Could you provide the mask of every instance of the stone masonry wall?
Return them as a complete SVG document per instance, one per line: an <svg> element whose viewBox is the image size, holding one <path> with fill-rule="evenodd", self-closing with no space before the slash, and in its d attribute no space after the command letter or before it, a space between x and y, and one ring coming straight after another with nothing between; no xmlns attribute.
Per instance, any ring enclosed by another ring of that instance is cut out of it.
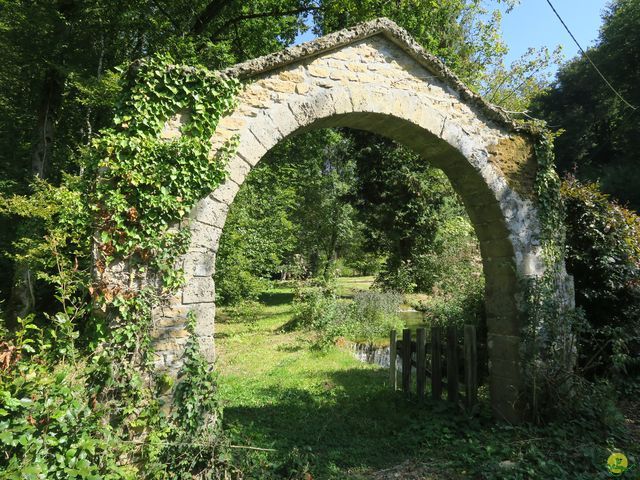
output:
<svg viewBox="0 0 640 480"><path fill-rule="evenodd" d="M343 43L332 50L325 45L316 52L309 46L298 59L282 54L280 64L269 56L252 62L253 70L238 65L234 71L248 82L233 113L221 121L212 140L212 157L219 147L235 135L240 139L239 150L228 166L229 175L224 184L199 202L190 214L191 246L182 263L186 277L186 285L179 295L155 312L154 337L158 368L175 374L181 364L181 354L188 336L184 326L187 313L194 309L198 319L197 333L203 352L214 361L215 288L213 278L217 248L228 210L246 176L269 149L288 136L314 128L341 126L364 129L387 136L412 148L445 172L463 199L480 241L486 280L486 300L488 319L492 399L497 415L510 419L516 416L514 409L520 387L519 359L520 333L523 310L519 279L543 274L539 241L539 227L533 196L526 193L535 164L530 136L514 127L463 89L440 71L421 60L425 54L383 30L351 41L337 36ZM168 124L168 136L179 121ZM516 151L505 150L504 145L517 145Z"/></svg>

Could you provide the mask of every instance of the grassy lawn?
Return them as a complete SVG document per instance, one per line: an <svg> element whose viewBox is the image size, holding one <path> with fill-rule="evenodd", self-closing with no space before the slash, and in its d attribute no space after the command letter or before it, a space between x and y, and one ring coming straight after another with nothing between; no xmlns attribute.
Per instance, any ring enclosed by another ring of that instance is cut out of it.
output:
<svg viewBox="0 0 640 480"><path fill-rule="evenodd" d="M446 403L418 405L389 390L387 370L359 362L347 351L336 346L325 352L312 351L308 332L284 332L281 328L292 316L292 289L281 286L266 292L262 299L265 306L258 321L252 324L233 322L222 309L216 332L221 397L225 405L224 423L235 445L275 450L267 451L239 448L235 460L247 473L249 479L296 478L331 479L391 478L442 479L474 478L606 478L607 441L612 441L606 432L586 432L581 424L568 420L544 429L496 424L490 417L485 397L479 414L470 417ZM340 294L347 297L356 289L369 287L366 279L348 279L340 283ZM374 473L403 463L415 476L404 473L384 475ZM555 473L552 477L539 471ZM590 473L579 473L586 468ZM593 476L599 472L606 476Z"/></svg>

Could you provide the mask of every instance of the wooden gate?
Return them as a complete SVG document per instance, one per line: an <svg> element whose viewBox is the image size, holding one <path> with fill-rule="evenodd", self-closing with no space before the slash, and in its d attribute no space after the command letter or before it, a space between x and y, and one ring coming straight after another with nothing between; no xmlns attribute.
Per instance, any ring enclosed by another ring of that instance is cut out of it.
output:
<svg viewBox="0 0 640 480"><path fill-rule="evenodd" d="M434 400L441 400L445 388L447 392L447 400L456 404L461 400L461 382L463 387L463 395L464 405L469 409L477 403L478 381L478 359L476 329L473 325L464 325L461 343L458 329L454 326L446 327L446 338L443 337L444 328L438 327L431 327L431 337L427 339L426 328L417 328L416 339L412 340L411 329L403 329L402 339L398 339L396 330L390 331L390 385L394 391L398 389L398 357L400 357L401 373L401 387L406 397L410 397L412 393L412 378L415 370L416 385L415 392L419 401L424 402L427 378L431 380L431 394Z"/></svg>

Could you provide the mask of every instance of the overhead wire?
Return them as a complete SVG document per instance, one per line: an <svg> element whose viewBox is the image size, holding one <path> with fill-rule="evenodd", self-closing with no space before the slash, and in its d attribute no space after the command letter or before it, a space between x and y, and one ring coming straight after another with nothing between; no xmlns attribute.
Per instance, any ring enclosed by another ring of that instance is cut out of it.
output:
<svg viewBox="0 0 640 480"><path fill-rule="evenodd" d="M560 15L550 0L545 0L548 4L565 29L569 34L581 52L584 56L589 62L602 79L615 95L625 104L632 109L635 110L638 108L627 101L612 85L600 70L580 44L569 28Z"/></svg>

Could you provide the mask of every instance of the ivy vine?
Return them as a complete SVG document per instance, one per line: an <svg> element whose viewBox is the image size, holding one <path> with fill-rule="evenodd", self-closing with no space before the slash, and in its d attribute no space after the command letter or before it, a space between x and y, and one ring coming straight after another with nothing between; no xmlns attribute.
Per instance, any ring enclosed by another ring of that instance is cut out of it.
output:
<svg viewBox="0 0 640 480"><path fill-rule="evenodd" d="M567 400L571 368L573 363L572 327L577 319L576 313L571 310L564 295L566 291L564 266L565 244L564 207L560 192L561 181L555 169L552 134L541 128L537 133L535 148L538 166L534 189L536 194L538 218L540 223L540 243L545 270L542 276L524 279L524 294L525 306L528 321L523 330L523 370L526 389L526 406L535 420L542 420L542 414L549 415L564 405L563 399Z"/></svg>
<svg viewBox="0 0 640 480"><path fill-rule="evenodd" d="M236 139L229 141L212 159L210 141L220 119L233 110L240 85L237 80L223 77L202 67L176 66L170 56L158 56L134 65L124 77L124 95L117 107L113 126L103 132L88 151L88 175L96 178L90 203L95 224L95 269L99 280L91 288L99 320L106 337L93 358L92 375L96 396L111 406L110 423L118 429L120 436L133 442L127 454L135 459L145 459L146 476L162 478L170 468L175 478L191 478L192 471L207 467L215 456L204 453L198 457L206 465L184 464L179 443L187 438L196 443L204 434L207 446L214 448L211 431L216 429L217 403L204 401L195 409L192 395L184 393L187 386L199 386L201 395L215 394L215 378L199 356L197 341L192 338L186 351L181 379L174 391L174 411L182 413L180 418L161 415L158 392L172 386L170 378L154 377L150 336L153 308L176 292L183 283L183 273L175 264L187 250L190 237L184 218L198 200L221 184L226 174L226 163L236 147ZM109 277L115 272L119 281ZM140 445L133 440L144 438Z"/></svg>

